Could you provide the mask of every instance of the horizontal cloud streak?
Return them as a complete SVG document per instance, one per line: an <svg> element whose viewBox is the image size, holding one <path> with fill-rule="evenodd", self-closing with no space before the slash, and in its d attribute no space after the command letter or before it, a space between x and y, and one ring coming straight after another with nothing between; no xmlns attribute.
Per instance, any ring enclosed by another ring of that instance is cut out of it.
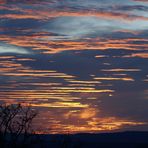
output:
<svg viewBox="0 0 148 148"><path fill-rule="evenodd" d="M7 44L0 43L0 54L10 53L23 54L30 54L28 53L30 52L25 49L24 48L11 45Z"/></svg>

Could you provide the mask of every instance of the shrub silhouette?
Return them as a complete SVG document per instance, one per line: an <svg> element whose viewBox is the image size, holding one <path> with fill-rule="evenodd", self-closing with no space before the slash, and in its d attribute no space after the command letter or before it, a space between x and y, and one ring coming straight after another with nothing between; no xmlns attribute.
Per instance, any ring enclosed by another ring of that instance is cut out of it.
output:
<svg viewBox="0 0 148 148"><path fill-rule="evenodd" d="M10 104L12 105L2 104L4 105L0 105L0 147L3 148L7 148L12 147L10 148L17 147L24 147L31 142L31 137L33 133L32 124L33 119L36 117L37 113L37 112L32 109L31 106L24 107L20 104Z"/></svg>

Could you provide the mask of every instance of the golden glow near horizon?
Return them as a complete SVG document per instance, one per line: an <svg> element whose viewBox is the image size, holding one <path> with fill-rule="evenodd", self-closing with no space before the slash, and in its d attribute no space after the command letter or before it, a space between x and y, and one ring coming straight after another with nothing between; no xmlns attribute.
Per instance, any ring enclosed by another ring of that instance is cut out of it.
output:
<svg viewBox="0 0 148 148"><path fill-rule="evenodd" d="M64 119L61 123L60 118L56 117L53 118L53 120L50 120L50 126L49 128L51 128L50 132L53 133L57 133L58 130L60 130L59 134L60 133L77 133L77 131L82 132L90 132L90 133L102 131L103 132L108 131L117 130L125 126L133 126L144 125L147 123L143 122L137 122L130 120L117 118L115 117L95 117L101 112L96 110L98 109L92 108L87 107L81 110L76 110L70 111L62 115L64 116L60 117ZM52 116L52 114L49 115ZM48 124L47 127L48 128Z"/></svg>

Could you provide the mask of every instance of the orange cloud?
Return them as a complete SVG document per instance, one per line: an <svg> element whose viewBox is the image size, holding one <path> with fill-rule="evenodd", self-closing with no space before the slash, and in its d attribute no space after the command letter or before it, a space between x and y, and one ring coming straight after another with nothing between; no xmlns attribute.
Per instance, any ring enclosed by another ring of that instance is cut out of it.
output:
<svg viewBox="0 0 148 148"><path fill-rule="evenodd" d="M18 19L32 19L47 20L51 18L60 17L68 17L66 16L73 17L98 17L100 18L112 20L112 19L126 21L143 20L148 20L148 18L143 16L139 16L127 14L124 13L114 12L91 10L93 11L84 10L80 11L82 10L73 11L68 9L64 11L55 10L51 9L50 10L45 8L41 10L23 9L18 7L14 9L15 8L11 8L4 6L6 7L2 7L2 9L9 10L16 10L21 12L23 14L6 14L0 15L0 18Z"/></svg>

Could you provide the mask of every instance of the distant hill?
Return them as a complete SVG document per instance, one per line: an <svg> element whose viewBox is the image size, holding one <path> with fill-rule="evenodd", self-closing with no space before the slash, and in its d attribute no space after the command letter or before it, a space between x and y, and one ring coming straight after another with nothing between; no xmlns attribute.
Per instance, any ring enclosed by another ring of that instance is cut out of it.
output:
<svg viewBox="0 0 148 148"><path fill-rule="evenodd" d="M63 135L39 135L40 139L42 142L44 146L43 147L47 148L51 147L56 148L148 148L148 132L119 132L115 133L110 133L92 134L87 133L81 134Z"/></svg>

